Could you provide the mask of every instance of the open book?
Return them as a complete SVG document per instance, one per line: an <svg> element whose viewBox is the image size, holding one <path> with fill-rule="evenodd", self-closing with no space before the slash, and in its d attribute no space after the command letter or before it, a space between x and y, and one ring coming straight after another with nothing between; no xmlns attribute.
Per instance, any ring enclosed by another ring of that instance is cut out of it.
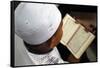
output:
<svg viewBox="0 0 100 68"><path fill-rule="evenodd" d="M80 24L75 22L77 21L69 15L67 14L66 14L63 20L63 34L62 38L60 42L69 49L69 50L78 60L81 56L92 42L95 37L91 32L89 32L85 31L85 27L84 27Z"/></svg>

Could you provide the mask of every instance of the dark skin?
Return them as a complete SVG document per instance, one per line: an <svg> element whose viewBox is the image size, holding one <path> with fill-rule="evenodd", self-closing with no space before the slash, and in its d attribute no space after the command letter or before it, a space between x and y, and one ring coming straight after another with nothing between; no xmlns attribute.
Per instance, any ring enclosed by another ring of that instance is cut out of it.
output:
<svg viewBox="0 0 100 68"><path fill-rule="evenodd" d="M54 48L57 44L58 45L62 37L63 32L62 28L63 24L62 21L58 29L54 35L51 40L51 43L50 48Z"/></svg>

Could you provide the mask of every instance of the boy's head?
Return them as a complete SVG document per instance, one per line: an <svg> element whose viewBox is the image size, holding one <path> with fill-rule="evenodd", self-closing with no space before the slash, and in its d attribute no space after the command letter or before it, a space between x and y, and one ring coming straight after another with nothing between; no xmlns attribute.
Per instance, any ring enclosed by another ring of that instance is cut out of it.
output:
<svg viewBox="0 0 100 68"><path fill-rule="evenodd" d="M53 36L48 40L40 44L35 45L29 44L24 41L24 43L26 47L30 52L38 54L42 54L46 53L50 51L56 46L57 46L57 43L58 45L60 41L63 33L62 27L63 23L61 22L57 30Z"/></svg>
<svg viewBox="0 0 100 68"><path fill-rule="evenodd" d="M31 3L20 3L16 9L15 10L15 31L18 36L22 38L25 42L26 43L30 46L28 47L33 46L33 50L35 46L36 47L38 48L39 46L39 49L44 47L45 48L52 48L58 44L61 38L62 34L62 25L63 23L61 21L61 14L57 7L55 5L51 4L47 4Z"/></svg>

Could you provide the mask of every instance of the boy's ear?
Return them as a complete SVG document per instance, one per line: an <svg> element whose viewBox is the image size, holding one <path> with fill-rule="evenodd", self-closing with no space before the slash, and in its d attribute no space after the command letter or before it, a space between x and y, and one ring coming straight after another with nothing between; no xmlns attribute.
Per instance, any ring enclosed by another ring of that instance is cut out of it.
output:
<svg viewBox="0 0 100 68"><path fill-rule="evenodd" d="M56 45L55 38L54 36L53 36L50 41L51 43L50 44L50 48L54 48L56 46L55 43Z"/></svg>

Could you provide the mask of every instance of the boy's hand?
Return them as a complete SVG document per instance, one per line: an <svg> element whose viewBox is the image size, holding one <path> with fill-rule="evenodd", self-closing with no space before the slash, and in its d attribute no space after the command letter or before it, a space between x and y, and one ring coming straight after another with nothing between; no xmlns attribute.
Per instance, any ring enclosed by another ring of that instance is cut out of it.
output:
<svg viewBox="0 0 100 68"><path fill-rule="evenodd" d="M81 25L85 27L85 29L87 32L91 32L91 33L95 34L95 26L90 23L88 22L90 21L79 20L81 19L76 19L77 22L81 24Z"/></svg>

